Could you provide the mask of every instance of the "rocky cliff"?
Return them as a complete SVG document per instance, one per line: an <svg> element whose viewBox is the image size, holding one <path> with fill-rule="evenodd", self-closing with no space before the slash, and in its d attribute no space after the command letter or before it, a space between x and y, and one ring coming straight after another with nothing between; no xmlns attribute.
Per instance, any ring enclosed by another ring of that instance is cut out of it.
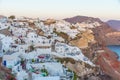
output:
<svg viewBox="0 0 120 80"><path fill-rule="evenodd" d="M120 45L120 32L116 31L118 32L112 32L108 33L104 36L106 36L105 40L106 38L106 44L109 45Z"/></svg>
<svg viewBox="0 0 120 80"><path fill-rule="evenodd" d="M96 18L87 17L81 16L83 17L79 16L76 16L76 17L64 19L67 21L73 23L79 23L83 22L88 23L92 23L96 21L101 24L99 25L101 26L98 26L90 29L93 31L94 38L96 42L94 43L89 43L87 48L82 49L82 52L97 65L98 65L103 72L103 76L105 74L111 76L111 78L109 79L105 78L105 80L120 80L120 71L119 73L120 67L120 63L117 59L117 55L109 50L106 46L109 45L120 45L120 32L117 31L113 29L107 24L106 23L101 21L100 19ZM79 44L79 41L75 41L77 42L76 45L80 45ZM83 41L81 43L83 42L84 44L87 42ZM81 48L79 46L77 47ZM87 36L89 36L88 34Z"/></svg>

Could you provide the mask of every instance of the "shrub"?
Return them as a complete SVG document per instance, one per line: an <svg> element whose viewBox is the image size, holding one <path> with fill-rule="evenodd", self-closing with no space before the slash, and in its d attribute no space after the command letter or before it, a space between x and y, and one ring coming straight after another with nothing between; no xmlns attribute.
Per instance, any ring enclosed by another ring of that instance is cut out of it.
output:
<svg viewBox="0 0 120 80"><path fill-rule="evenodd" d="M16 16L12 15L7 18L11 19L15 19L15 17Z"/></svg>

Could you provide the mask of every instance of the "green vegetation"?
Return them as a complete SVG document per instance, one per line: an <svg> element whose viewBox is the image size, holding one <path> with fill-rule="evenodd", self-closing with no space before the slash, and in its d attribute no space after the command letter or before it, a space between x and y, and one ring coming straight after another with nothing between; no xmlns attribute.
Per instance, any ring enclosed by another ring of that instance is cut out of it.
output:
<svg viewBox="0 0 120 80"><path fill-rule="evenodd" d="M75 72L74 71L74 76L73 80L77 80L77 76Z"/></svg>
<svg viewBox="0 0 120 80"><path fill-rule="evenodd" d="M69 72L73 72L68 68L67 72L68 71Z"/></svg>
<svg viewBox="0 0 120 80"><path fill-rule="evenodd" d="M32 58L32 62L35 62L34 58L33 60Z"/></svg>
<svg viewBox="0 0 120 80"><path fill-rule="evenodd" d="M75 60L71 58L56 58L58 61L59 62L63 63L65 60L66 63L71 62L69 63L75 64Z"/></svg>
<svg viewBox="0 0 120 80"><path fill-rule="evenodd" d="M47 69L41 69L41 72L45 74L42 76L48 76L48 72Z"/></svg>
<svg viewBox="0 0 120 80"><path fill-rule="evenodd" d="M7 29L9 30L10 29L10 25Z"/></svg>
<svg viewBox="0 0 120 80"><path fill-rule="evenodd" d="M21 64L24 64L24 61L22 57L21 62Z"/></svg>
<svg viewBox="0 0 120 80"><path fill-rule="evenodd" d="M16 16L12 15L7 18L11 19L15 19L15 17Z"/></svg>
<svg viewBox="0 0 120 80"><path fill-rule="evenodd" d="M30 52L34 50L35 49L33 45L31 45L30 47L29 45Z"/></svg>

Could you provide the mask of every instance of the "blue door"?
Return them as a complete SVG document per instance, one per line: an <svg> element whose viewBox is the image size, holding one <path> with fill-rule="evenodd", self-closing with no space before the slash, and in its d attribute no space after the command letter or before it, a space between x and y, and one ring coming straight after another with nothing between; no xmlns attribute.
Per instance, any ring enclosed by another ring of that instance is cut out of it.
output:
<svg viewBox="0 0 120 80"><path fill-rule="evenodd" d="M7 62L6 63L6 59L3 63L4 66L6 66Z"/></svg>

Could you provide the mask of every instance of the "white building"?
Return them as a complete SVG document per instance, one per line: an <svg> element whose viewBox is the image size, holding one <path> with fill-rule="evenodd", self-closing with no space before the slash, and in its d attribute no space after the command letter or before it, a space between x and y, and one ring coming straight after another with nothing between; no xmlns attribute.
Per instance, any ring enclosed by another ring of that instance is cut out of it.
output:
<svg viewBox="0 0 120 80"><path fill-rule="evenodd" d="M32 80L60 80L60 76L51 76L49 77L36 77Z"/></svg>
<svg viewBox="0 0 120 80"><path fill-rule="evenodd" d="M8 68L13 68L16 64L17 66L17 64L20 60L21 59L17 56L11 55L4 55L3 58L3 65L7 67Z"/></svg>
<svg viewBox="0 0 120 80"><path fill-rule="evenodd" d="M12 37L7 37L9 36L5 37L1 40L3 44L2 46L2 50L5 50L6 53L10 48L10 45L14 43L14 39L13 41Z"/></svg>
<svg viewBox="0 0 120 80"><path fill-rule="evenodd" d="M4 23L5 22L7 21L7 17L0 15L0 22Z"/></svg>

